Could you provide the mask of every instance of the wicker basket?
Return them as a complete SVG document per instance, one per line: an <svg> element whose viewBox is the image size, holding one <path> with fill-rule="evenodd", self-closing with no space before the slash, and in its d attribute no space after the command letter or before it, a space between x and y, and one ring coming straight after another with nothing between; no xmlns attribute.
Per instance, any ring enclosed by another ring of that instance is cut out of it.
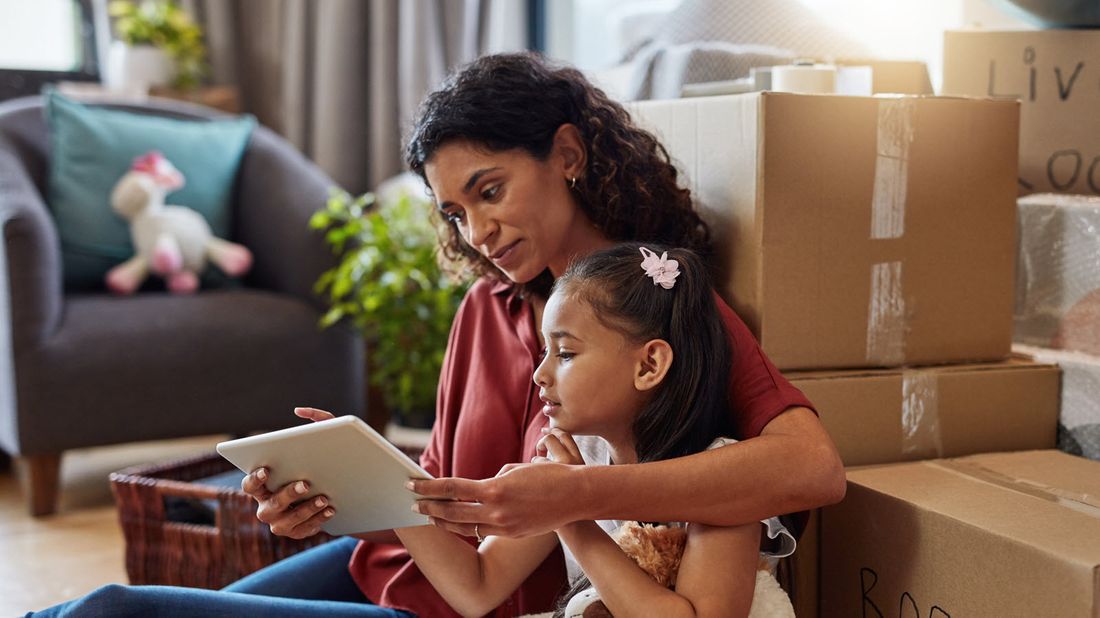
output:
<svg viewBox="0 0 1100 618"><path fill-rule="evenodd" d="M154 465L132 467L109 475L126 544L126 568L131 584L158 584L217 589L272 563L334 538L324 533L303 540L294 540L276 536L255 517L255 501L238 489L200 485L190 482L233 470L233 465L215 453ZM216 502L213 526L168 521L164 499L168 497Z"/></svg>

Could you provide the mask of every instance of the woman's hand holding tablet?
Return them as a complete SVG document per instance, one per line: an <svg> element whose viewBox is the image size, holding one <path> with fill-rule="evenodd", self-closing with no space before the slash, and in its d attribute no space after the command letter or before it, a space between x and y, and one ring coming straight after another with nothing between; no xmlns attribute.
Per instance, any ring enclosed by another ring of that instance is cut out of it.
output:
<svg viewBox="0 0 1100 618"><path fill-rule="evenodd" d="M320 526L328 534L339 535L428 524L427 517L411 511L417 496L404 487L410 478L429 479L430 475L358 417L348 416L326 419L327 412L302 407L295 412L304 418L323 421L221 443L216 447L220 454L247 474L262 467L268 471L265 488L278 490L291 481L305 480L306 488L299 501L324 496L326 504L306 511L306 517L331 508L335 513ZM297 485L286 489L296 494ZM289 530L286 536L295 536Z"/></svg>

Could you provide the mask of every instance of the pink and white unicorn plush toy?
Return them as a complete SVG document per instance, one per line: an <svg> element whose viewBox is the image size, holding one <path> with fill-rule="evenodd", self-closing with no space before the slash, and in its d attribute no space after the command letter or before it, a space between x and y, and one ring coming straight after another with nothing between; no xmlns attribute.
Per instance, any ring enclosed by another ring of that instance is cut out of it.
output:
<svg viewBox="0 0 1100 618"><path fill-rule="evenodd" d="M214 237L208 224L201 214L187 207L165 204L165 195L184 186L184 177L160 152L152 151L135 160L129 172L122 177L113 189L111 203L113 210L129 221L135 256L110 270L106 276L107 287L117 294L132 294L151 272L165 278L169 290L174 293L192 293L199 288L198 276L206 266L208 259L228 275L234 277L242 276L252 267L252 253L244 246Z"/></svg>

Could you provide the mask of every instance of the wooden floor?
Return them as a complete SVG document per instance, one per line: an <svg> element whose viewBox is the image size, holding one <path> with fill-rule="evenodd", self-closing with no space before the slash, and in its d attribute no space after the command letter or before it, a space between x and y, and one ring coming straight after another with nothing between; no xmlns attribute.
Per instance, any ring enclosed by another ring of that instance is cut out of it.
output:
<svg viewBox="0 0 1100 618"><path fill-rule="evenodd" d="M20 487L17 468L0 472L0 558L0 616L20 615L30 610L38 610L83 594L107 583L127 583L123 559L123 543L107 479L110 472L132 465L160 461L210 451L224 436L209 437L73 451L66 453L62 461L61 500L59 514L37 519L30 517Z"/></svg>

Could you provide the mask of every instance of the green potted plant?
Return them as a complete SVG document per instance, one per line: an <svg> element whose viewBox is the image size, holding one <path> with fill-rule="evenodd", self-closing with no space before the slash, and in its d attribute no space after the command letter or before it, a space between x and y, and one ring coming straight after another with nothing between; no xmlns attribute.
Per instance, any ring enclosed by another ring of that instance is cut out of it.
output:
<svg viewBox="0 0 1100 618"><path fill-rule="evenodd" d="M312 215L310 228L325 231L325 240L339 260L336 266L321 275L314 288L330 307L320 320L324 328L348 319L367 340L369 382L379 389L392 418L400 424L413 427L430 427L434 418L437 383L452 320L469 283L445 269L437 252L439 219L418 178L413 182L408 174L386 189L356 197L334 188L326 207Z"/></svg>
<svg viewBox="0 0 1100 618"><path fill-rule="evenodd" d="M206 52L202 30L174 0L112 0L107 9L113 20L117 39L109 51L107 76L108 86L115 90L135 90L146 91L151 86L170 85L179 90L191 90L197 87L206 72Z"/></svg>

